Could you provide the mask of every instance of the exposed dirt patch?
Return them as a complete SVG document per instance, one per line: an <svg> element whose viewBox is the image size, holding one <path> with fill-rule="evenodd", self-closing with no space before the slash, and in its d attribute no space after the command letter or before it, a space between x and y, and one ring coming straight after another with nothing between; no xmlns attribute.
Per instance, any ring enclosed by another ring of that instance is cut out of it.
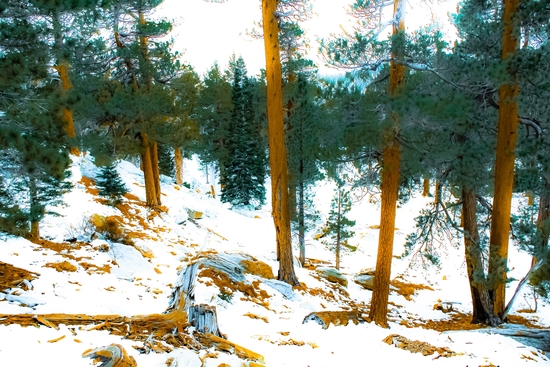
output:
<svg viewBox="0 0 550 367"><path fill-rule="evenodd" d="M412 301L412 296L414 296L418 290L429 290L433 291L434 289L426 285L410 283L405 283L397 278L392 280L390 284L395 288L393 291L405 297L408 301Z"/></svg>
<svg viewBox="0 0 550 367"><path fill-rule="evenodd" d="M23 280L31 281L39 276L39 274L25 270L3 262L0 262L0 291L4 291L11 288L21 288L26 290L27 286Z"/></svg>
<svg viewBox="0 0 550 367"><path fill-rule="evenodd" d="M265 307L269 310L269 302L266 300L272 297L264 290L260 288L260 281L257 280L252 282L252 284L248 284L241 282L235 282L230 279L228 275L221 271L211 268L202 268L198 275L199 278L204 277L210 278L215 285L219 288L222 293L233 294L234 292L239 291L243 293L248 297L243 300L249 300Z"/></svg>
<svg viewBox="0 0 550 367"><path fill-rule="evenodd" d="M446 331L469 330L484 329L486 326L482 324L471 324L472 315L458 312L453 312L448 314L448 318L441 320L414 320L410 319L401 321L401 324L410 327L421 327L441 332ZM544 329L545 327L537 324L533 321L518 315L509 315L507 319L509 324L514 324L523 325L529 328L540 329Z"/></svg>
<svg viewBox="0 0 550 367"><path fill-rule="evenodd" d="M111 267L107 264L100 266L93 264L91 264L86 262L82 262L78 264L83 267L89 274L98 273L96 274L101 274L110 273Z"/></svg>
<svg viewBox="0 0 550 367"><path fill-rule="evenodd" d="M79 183L84 185L86 193L96 196L98 196L99 195L99 191L96 186L96 182L92 179L88 177L84 176L82 176L81 181L80 179Z"/></svg>
<svg viewBox="0 0 550 367"><path fill-rule="evenodd" d="M412 340L397 334L392 334L387 337L383 340L386 344L393 345L398 348L408 351L412 353L420 353L424 356L431 355L438 353L438 357L451 357L457 354L446 347L437 347L425 342L420 341L416 340Z"/></svg>
<svg viewBox="0 0 550 367"><path fill-rule="evenodd" d="M62 271L71 272L75 272L77 271L77 267L69 262L67 261L61 261L63 262L52 263L48 263L43 266L44 267L52 268L59 272L64 272Z"/></svg>

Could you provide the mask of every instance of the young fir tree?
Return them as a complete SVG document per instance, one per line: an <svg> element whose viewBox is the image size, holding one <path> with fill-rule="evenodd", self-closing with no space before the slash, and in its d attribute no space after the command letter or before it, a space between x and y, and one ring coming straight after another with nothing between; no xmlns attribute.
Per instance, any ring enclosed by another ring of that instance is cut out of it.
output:
<svg viewBox="0 0 550 367"><path fill-rule="evenodd" d="M340 269L341 255L344 250L355 252L356 248L348 243L349 238L354 237L354 232L349 229L355 225L355 221L351 220L346 216L352 208L352 204L349 192L340 184L335 190L335 195L331 202L331 208L325 225L323 229L323 233L325 238L324 243L329 249L335 252L335 265L336 269Z"/></svg>
<svg viewBox="0 0 550 367"><path fill-rule="evenodd" d="M169 146L165 144L158 144L158 150L159 168L160 174L162 174L169 177L173 177L175 173L175 158L173 154L173 150Z"/></svg>
<svg viewBox="0 0 550 367"><path fill-rule="evenodd" d="M245 63L241 57L230 63L232 82L232 99L234 107L227 137L228 145L228 153L225 180L225 185L222 189L221 200L236 205L252 205L259 207L265 203L265 151L260 134L261 130L261 122L256 118L254 100L254 80L247 77Z"/></svg>
<svg viewBox="0 0 550 367"><path fill-rule="evenodd" d="M227 144L227 139L233 108L231 89L231 85L220 71L218 65L214 64L204 77L201 86L200 84L196 108L196 116L200 129L200 137L198 153L202 161L206 164L214 164L217 168L221 186L225 187L225 175L228 157Z"/></svg>
<svg viewBox="0 0 550 367"><path fill-rule="evenodd" d="M109 205L115 206L120 203L122 198L128 191L124 183L121 178L116 169L116 162L113 162L110 164L102 167L98 176L96 183L99 189L99 194L102 196L107 197Z"/></svg>

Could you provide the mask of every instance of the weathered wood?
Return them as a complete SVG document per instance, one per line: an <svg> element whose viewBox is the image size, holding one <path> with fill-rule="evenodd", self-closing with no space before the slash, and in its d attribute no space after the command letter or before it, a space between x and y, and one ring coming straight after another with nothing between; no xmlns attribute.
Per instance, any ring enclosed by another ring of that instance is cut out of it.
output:
<svg viewBox="0 0 550 367"><path fill-rule="evenodd" d="M205 304L200 304L198 305L194 305L189 308L188 317L189 323L194 326L197 331L204 334L211 334L226 339L226 337L219 329L217 318L216 307Z"/></svg>
<svg viewBox="0 0 550 367"><path fill-rule="evenodd" d="M118 344L113 344L106 346L87 351L83 353L82 358L90 358L96 361L102 362L101 367L137 367L137 363L133 357L128 355L124 348Z"/></svg>

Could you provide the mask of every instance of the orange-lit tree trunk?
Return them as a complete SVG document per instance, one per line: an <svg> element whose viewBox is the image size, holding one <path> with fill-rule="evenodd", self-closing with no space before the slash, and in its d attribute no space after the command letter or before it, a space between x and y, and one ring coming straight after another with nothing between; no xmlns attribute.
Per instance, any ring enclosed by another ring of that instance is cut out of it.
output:
<svg viewBox="0 0 550 367"><path fill-rule="evenodd" d="M76 135L73 114L72 110L66 107L63 107L61 112L62 114L62 121L64 124L67 135L75 143ZM61 85L62 93L66 94L72 87L68 73L68 63L63 62L58 64L55 68L59 75L61 81ZM77 155L80 153L78 147L72 146L69 153Z"/></svg>
<svg viewBox="0 0 550 367"><path fill-rule="evenodd" d="M262 15L266 63L267 95L268 132L269 148L269 155L272 190L272 213L276 232L277 246L277 251L279 259L279 266L278 279L292 285L299 284L294 271L290 226L288 187L288 173L285 143L282 95L282 74L278 35L279 30L277 17L275 15L277 0L262 0Z"/></svg>
<svg viewBox="0 0 550 367"><path fill-rule="evenodd" d="M150 152L152 169L154 181L155 196L157 200L157 205L161 205L161 196L160 177L160 173L158 163L158 145L156 141L149 145Z"/></svg>
<svg viewBox="0 0 550 367"><path fill-rule="evenodd" d="M430 182L429 178L424 178L423 181L423 189L422 196L425 197L429 196L430 194Z"/></svg>
<svg viewBox="0 0 550 367"><path fill-rule="evenodd" d="M381 200L381 212L379 240L373 290L369 318L381 327L388 327L387 314L392 260L396 210L400 175L400 145L397 137L400 127L400 116L393 114L394 121L386 136L386 144L383 152L381 186L382 195ZM404 73L404 66L392 61L390 68L390 95L394 96L399 92L399 88L403 81ZM404 20L406 0L394 0L394 16L397 21L393 28L394 35L404 31ZM403 57L403 53L398 51L393 57L399 59Z"/></svg>
<svg viewBox="0 0 550 367"><path fill-rule="evenodd" d="M519 85L515 82L514 71L509 68L510 81L500 86L499 95L499 111L497 141L493 208L490 239L490 255L489 272L496 283L493 290L493 297L495 314L502 316L505 308L505 284L507 276L507 264L512 192L514 179L514 166L518 124L518 110L517 99L519 91ZM505 0L504 17L504 28L502 58L503 62L511 57L518 47L518 41L515 34L518 21L514 19L519 0Z"/></svg>
<svg viewBox="0 0 550 367"><path fill-rule="evenodd" d="M142 148L141 160L144 178L145 187L146 195L146 205L150 208L156 208L159 204L157 200L155 185L155 179L153 171L153 166L152 162L150 144L148 140L147 134L143 132L139 134L141 142Z"/></svg>
<svg viewBox="0 0 550 367"><path fill-rule="evenodd" d="M175 163L175 180L177 185L182 185L183 183L183 159L181 147L177 147L174 149Z"/></svg>

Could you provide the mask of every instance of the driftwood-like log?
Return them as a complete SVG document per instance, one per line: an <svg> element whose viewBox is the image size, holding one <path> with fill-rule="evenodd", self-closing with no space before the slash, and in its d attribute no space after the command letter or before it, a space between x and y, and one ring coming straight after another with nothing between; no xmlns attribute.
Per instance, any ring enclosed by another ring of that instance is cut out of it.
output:
<svg viewBox="0 0 550 367"><path fill-rule="evenodd" d="M342 325L347 326L350 320L356 325L362 323L366 321L362 316L360 312L356 311L321 311L319 312L313 312L308 315L304 318L303 323L304 324L309 321L315 321L324 328L322 329L327 329L331 323L336 326Z"/></svg>
<svg viewBox="0 0 550 367"><path fill-rule="evenodd" d="M137 363L133 357L128 355L124 348L118 344L113 344L106 346L87 351L83 353L82 358L90 358L103 363L98 367L137 367Z"/></svg>
<svg viewBox="0 0 550 367"><path fill-rule="evenodd" d="M239 358L257 362L265 365L265 361L263 356L236 344L224 339L211 334L195 334L200 343L208 347L212 347L216 348L216 350L228 353L237 355Z"/></svg>

